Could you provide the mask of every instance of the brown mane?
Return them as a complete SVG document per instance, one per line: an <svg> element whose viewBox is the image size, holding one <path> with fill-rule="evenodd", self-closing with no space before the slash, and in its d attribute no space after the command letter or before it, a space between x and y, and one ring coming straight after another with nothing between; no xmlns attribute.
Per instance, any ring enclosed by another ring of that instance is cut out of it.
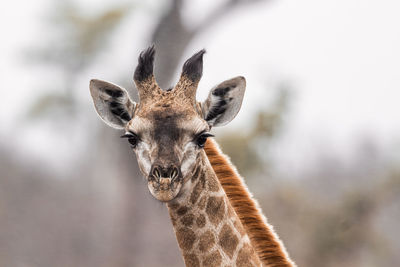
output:
<svg viewBox="0 0 400 267"><path fill-rule="evenodd" d="M227 156L222 153L217 143L209 137L205 146L205 151L212 166L235 211L239 217L250 239L251 243L255 249L259 257L265 266L296 266L289 257L284 246L277 235L274 231L271 225L268 224L259 207L257 202L253 199L244 182L233 165L231 163Z"/></svg>

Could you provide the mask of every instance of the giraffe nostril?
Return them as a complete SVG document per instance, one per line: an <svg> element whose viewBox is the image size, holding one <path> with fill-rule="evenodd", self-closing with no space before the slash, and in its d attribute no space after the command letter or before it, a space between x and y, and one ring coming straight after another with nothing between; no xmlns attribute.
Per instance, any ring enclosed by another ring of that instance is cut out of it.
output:
<svg viewBox="0 0 400 267"><path fill-rule="evenodd" d="M179 173L176 167L174 167L171 173L171 179L175 179L178 175Z"/></svg>
<svg viewBox="0 0 400 267"><path fill-rule="evenodd" d="M153 165L151 172L151 176L153 177L158 181L162 178L168 178L172 180L176 179L179 177L180 173L179 169L174 165L172 165L168 167L163 167L159 165L155 165L154 167Z"/></svg>
<svg viewBox="0 0 400 267"><path fill-rule="evenodd" d="M154 177L159 178L161 178L161 174L157 167L153 169L153 173L152 173Z"/></svg>

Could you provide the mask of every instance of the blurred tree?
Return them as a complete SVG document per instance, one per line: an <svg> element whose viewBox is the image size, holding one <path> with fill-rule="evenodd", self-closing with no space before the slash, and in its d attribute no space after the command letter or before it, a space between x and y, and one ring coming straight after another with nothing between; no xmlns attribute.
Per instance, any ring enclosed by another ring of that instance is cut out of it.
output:
<svg viewBox="0 0 400 267"><path fill-rule="evenodd" d="M156 44L157 50L156 58L157 64L155 67L157 81L162 88L167 88L170 86L171 80L175 71L176 70L186 48L194 38L216 24L225 17L230 14L236 9L240 8L244 8L257 3L269 1L270 0L229 0L221 2L217 7L206 15L195 27L189 28L185 23L182 16L183 8L181 7L185 4L189 4L189 1L177 0L172 0L169 9L159 21L152 35L151 40Z"/></svg>
<svg viewBox="0 0 400 267"><path fill-rule="evenodd" d="M281 131L283 124L283 118L287 113L289 105L291 88L288 87L287 84L282 84L276 89L277 95L268 110L261 110L256 115L255 121L247 131L241 131L227 130L221 135L217 135L217 140L226 154L230 156L232 161L239 171L242 174L248 179L252 178L252 174L268 172L270 160L268 150L271 142Z"/></svg>
<svg viewBox="0 0 400 267"><path fill-rule="evenodd" d="M125 6L116 7L105 11L97 15L89 17L81 12L73 2L69 1L55 2L54 12L49 19L51 27L56 27L60 30L52 31L55 34L47 40L45 47L35 48L31 48L28 52L28 58L36 64L45 64L60 71L61 77L64 81L56 84L61 88L54 88L54 84L51 85L51 89L46 93L38 97L31 108L29 113L30 117L40 117L54 114L56 111L58 116L61 114L66 118L74 118L76 111L79 107L74 95L77 89L75 84L80 75L91 63L100 52L107 48L109 37L112 33L131 10L129 7Z"/></svg>

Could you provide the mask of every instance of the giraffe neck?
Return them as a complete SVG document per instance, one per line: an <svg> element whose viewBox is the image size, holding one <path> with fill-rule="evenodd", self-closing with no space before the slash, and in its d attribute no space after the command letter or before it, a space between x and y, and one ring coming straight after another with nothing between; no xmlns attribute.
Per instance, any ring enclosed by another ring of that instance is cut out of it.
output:
<svg viewBox="0 0 400 267"><path fill-rule="evenodd" d="M167 204L172 222L179 246L182 252L186 266L261 266L261 263L238 217L232 207L209 162L204 152L202 152L192 176L186 182L181 194L176 198Z"/></svg>
<svg viewBox="0 0 400 267"><path fill-rule="evenodd" d="M239 217L245 230L248 234L252 244L262 262L266 266L280 266L295 267L296 265L290 258L283 244L271 226L263 215L257 203L248 190L243 179L238 173L235 168L231 163L228 157L221 152L218 145L213 139L209 138L206 143L205 150L209 161L232 206Z"/></svg>

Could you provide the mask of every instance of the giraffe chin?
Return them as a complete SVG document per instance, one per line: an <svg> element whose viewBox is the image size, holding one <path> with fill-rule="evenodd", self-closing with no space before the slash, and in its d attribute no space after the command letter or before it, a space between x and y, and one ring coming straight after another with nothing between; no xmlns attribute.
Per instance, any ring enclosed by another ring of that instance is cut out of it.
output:
<svg viewBox="0 0 400 267"><path fill-rule="evenodd" d="M177 181L171 182L171 179L167 178L161 178L160 181L149 180L148 183L148 187L150 192L153 196L153 197L162 202L167 202L173 200L179 193L182 186L182 185L181 181Z"/></svg>

